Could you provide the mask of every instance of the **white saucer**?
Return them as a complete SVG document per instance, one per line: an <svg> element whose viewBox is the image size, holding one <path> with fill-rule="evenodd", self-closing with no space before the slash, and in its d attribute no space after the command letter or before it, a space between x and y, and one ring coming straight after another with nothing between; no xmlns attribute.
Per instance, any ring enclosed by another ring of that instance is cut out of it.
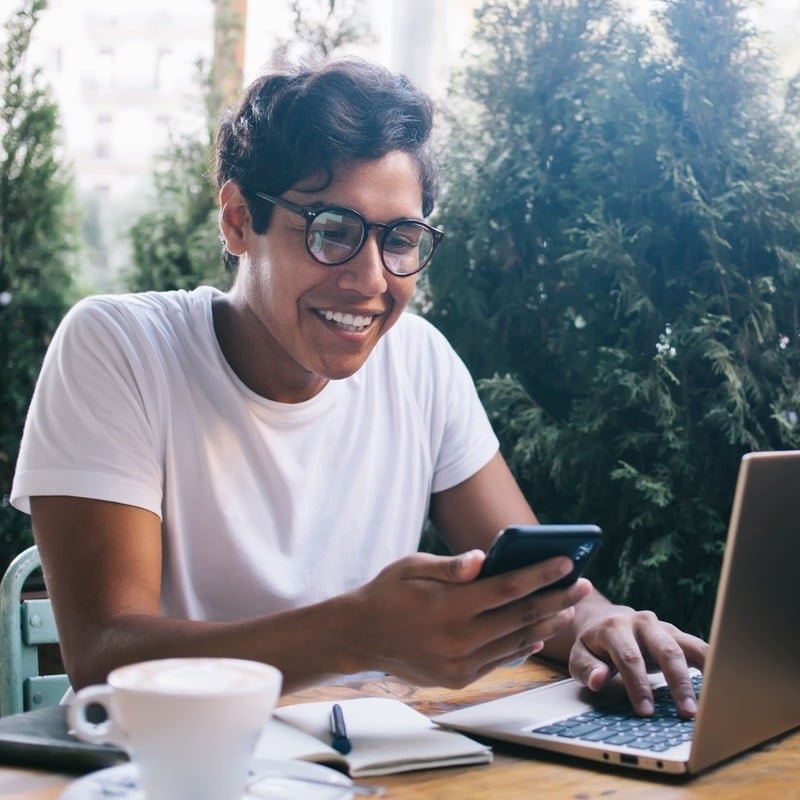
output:
<svg viewBox="0 0 800 800"><path fill-rule="evenodd" d="M349 788L353 782L346 775L324 766L302 761L270 761L258 759L253 761L251 768L252 773L261 777L246 793L242 800L258 800L263 797L272 800L294 800L300 796L305 800L350 800L353 796ZM61 795L61 800L147 800L139 785L137 766L131 762L88 774L72 782ZM302 782L291 778L305 778L330 784L330 786Z"/></svg>

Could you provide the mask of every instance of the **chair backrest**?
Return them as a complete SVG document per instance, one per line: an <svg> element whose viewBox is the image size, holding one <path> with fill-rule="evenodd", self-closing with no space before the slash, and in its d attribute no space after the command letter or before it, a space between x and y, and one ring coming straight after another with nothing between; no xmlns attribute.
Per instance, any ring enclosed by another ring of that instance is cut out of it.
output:
<svg viewBox="0 0 800 800"><path fill-rule="evenodd" d="M12 561L0 582L0 716L57 704L70 686L66 674L40 675L39 649L42 645L58 643L58 635L49 598L23 598L23 587L27 578L40 566L38 547L32 546L21 553Z"/></svg>

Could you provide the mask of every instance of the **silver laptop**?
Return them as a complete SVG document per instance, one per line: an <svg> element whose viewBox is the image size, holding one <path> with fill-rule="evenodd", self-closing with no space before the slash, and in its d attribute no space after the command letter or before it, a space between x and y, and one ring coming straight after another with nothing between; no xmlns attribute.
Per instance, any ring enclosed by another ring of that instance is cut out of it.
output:
<svg viewBox="0 0 800 800"><path fill-rule="evenodd" d="M750 452L741 461L712 623L709 650L699 694L698 712L695 721L681 721L667 698L664 714L651 721L636 717L626 703L621 683L598 695L569 679L433 717L438 724L470 733L603 762L665 773L695 773L800 725L800 451ZM651 676L656 692L668 694L661 675Z"/></svg>

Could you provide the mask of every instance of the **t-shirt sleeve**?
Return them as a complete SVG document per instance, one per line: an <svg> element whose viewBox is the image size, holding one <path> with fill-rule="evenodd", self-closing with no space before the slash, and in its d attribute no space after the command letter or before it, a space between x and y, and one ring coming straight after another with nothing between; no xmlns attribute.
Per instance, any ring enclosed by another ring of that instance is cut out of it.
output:
<svg viewBox="0 0 800 800"><path fill-rule="evenodd" d="M109 298L89 298L78 303L62 321L47 351L27 416L10 501L19 510L30 513L30 496L45 495L73 496L112 501L144 508L161 516L162 472L157 431L158 404L151 367L141 357L145 350L121 304Z"/></svg>
<svg viewBox="0 0 800 800"><path fill-rule="evenodd" d="M425 357L419 352L411 369L418 399L427 418L433 467L432 493L439 492L453 487L477 473L498 451L499 443L477 393L474 382L466 366L443 335L425 320L411 317L410 322L425 350ZM419 371L424 364L425 373Z"/></svg>

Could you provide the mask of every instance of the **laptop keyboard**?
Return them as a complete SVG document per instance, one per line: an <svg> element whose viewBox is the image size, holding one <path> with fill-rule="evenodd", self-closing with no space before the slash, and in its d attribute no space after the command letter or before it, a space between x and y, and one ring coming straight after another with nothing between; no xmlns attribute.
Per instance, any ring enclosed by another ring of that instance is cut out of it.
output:
<svg viewBox="0 0 800 800"><path fill-rule="evenodd" d="M692 739L694 720L679 717L667 686L654 689L655 713L649 717L641 717L636 714L628 701L585 712L548 725L533 728L530 732L554 736L569 740L581 740L656 752L663 752ZM699 696L703 676L693 676L694 691Z"/></svg>

